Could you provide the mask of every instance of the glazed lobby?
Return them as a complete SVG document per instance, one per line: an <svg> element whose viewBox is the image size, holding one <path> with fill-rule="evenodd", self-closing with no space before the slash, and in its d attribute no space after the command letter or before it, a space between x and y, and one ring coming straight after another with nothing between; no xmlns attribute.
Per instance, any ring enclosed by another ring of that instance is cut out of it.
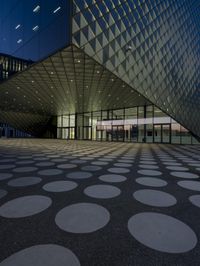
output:
<svg viewBox="0 0 200 266"><path fill-rule="evenodd" d="M200 106L200 12L198 0L135 1L131 0L49 0L2 0L0 12L0 235L1 242L0 253L0 266L183 266L198 266L200 257Z"/></svg>

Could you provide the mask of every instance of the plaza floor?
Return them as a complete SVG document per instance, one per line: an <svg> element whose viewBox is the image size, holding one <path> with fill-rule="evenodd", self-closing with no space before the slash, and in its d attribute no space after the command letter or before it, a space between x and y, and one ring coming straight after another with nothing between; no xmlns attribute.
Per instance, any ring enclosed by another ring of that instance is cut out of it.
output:
<svg viewBox="0 0 200 266"><path fill-rule="evenodd" d="M56 140L24 139L0 139L0 266L136 266L140 265L149 266L168 266L200 265L200 162L200 146L194 146L118 143Z"/></svg>

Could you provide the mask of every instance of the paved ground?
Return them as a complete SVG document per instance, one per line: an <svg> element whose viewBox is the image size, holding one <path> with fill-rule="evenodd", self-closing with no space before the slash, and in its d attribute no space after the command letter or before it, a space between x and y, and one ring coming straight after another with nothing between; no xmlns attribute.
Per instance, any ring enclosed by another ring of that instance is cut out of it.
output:
<svg viewBox="0 0 200 266"><path fill-rule="evenodd" d="M0 251L0 266L75 266L79 265L92 266L123 266L142 265L146 266L173 265L179 266L190 265L195 266L200 265L200 180L200 146L188 146L86 142L77 141L21 139L14 140L0 140L0 238L1 242Z"/></svg>

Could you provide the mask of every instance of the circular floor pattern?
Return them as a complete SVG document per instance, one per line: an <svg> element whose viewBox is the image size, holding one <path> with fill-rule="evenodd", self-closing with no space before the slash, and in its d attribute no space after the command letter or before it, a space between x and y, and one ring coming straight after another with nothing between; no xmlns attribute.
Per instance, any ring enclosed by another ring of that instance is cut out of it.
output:
<svg viewBox="0 0 200 266"><path fill-rule="evenodd" d="M198 181L189 181L185 180L187 181L181 181L177 182L178 185L182 187L187 189L196 191L200 191L200 182Z"/></svg>
<svg viewBox="0 0 200 266"><path fill-rule="evenodd" d="M148 165L144 164L145 165L140 164L139 166L140 168L149 169L159 169L159 167L154 165L150 165L146 164Z"/></svg>
<svg viewBox="0 0 200 266"><path fill-rule="evenodd" d="M70 169L75 168L78 166L75 164L61 164L56 166L58 167L56 168L66 169Z"/></svg>
<svg viewBox="0 0 200 266"><path fill-rule="evenodd" d="M23 160L15 162L17 164L25 165L28 164L32 164L36 162L33 160Z"/></svg>
<svg viewBox="0 0 200 266"><path fill-rule="evenodd" d="M64 162L68 161L64 158L59 158L61 159L53 159L50 161L58 163L60 162Z"/></svg>
<svg viewBox="0 0 200 266"><path fill-rule="evenodd" d="M200 209L200 195L192 195L194 196L190 196L189 199L191 203L197 207L199 207Z"/></svg>
<svg viewBox="0 0 200 266"><path fill-rule="evenodd" d="M58 175L63 173L63 171L58 169L45 169L47 170L42 170L38 172L39 175L46 176L51 176Z"/></svg>
<svg viewBox="0 0 200 266"><path fill-rule="evenodd" d="M166 169L167 169L175 171L188 171L189 169L185 167L173 166L167 166Z"/></svg>
<svg viewBox="0 0 200 266"><path fill-rule="evenodd" d="M101 181L113 183L117 183L126 181L128 179L124 176L115 174L107 174L99 176L99 178Z"/></svg>
<svg viewBox="0 0 200 266"><path fill-rule="evenodd" d="M75 159L77 160L74 160L70 161L70 163L75 164L84 164L88 162L84 160Z"/></svg>
<svg viewBox="0 0 200 266"><path fill-rule="evenodd" d="M66 177L70 178L71 179L84 179L92 177L92 174L88 172L79 171L77 172L73 172L66 175Z"/></svg>
<svg viewBox="0 0 200 266"><path fill-rule="evenodd" d="M0 163L8 163L16 161L16 159L0 159Z"/></svg>
<svg viewBox="0 0 200 266"><path fill-rule="evenodd" d="M95 171L98 171L102 169L102 167L98 166L94 166L90 165L92 166L88 165L90 166L85 166L81 168L81 170L86 171L93 171L91 172Z"/></svg>
<svg viewBox="0 0 200 266"><path fill-rule="evenodd" d="M188 172L170 172L171 175L177 177L190 179L194 179L199 178L199 176L195 174Z"/></svg>
<svg viewBox="0 0 200 266"><path fill-rule="evenodd" d="M182 164L181 163L171 162L163 162L164 165L175 166L182 166Z"/></svg>
<svg viewBox="0 0 200 266"><path fill-rule="evenodd" d="M0 266L50 266L80 266L80 263L78 259L74 253L70 250L64 247L58 245L52 244L46 244L44 245L38 245L27 248L15 253L1 262Z"/></svg>
<svg viewBox="0 0 200 266"><path fill-rule="evenodd" d="M133 165L134 164L124 163L115 163L114 166L117 167L132 167Z"/></svg>
<svg viewBox="0 0 200 266"><path fill-rule="evenodd" d="M34 161L45 161L49 160L49 158L43 157L36 157L38 158L34 158Z"/></svg>
<svg viewBox="0 0 200 266"><path fill-rule="evenodd" d="M95 161L90 164L100 166L108 165L108 162L99 161Z"/></svg>
<svg viewBox="0 0 200 266"><path fill-rule="evenodd" d="M162 175L162 172L154 170L140 170L136 172L139 172L137 173L144 175L149 176L147 175L154 176L158 176Z"/></svg>
<svg viewBox="0 0 200 266"><path fill-rule="evenodd" d="M148 164L153 165L158 163L153 161L148 161L142 160L140 162L141 164L145 164L148 165L146 164L150 165Z"/></svg>
<svg viewBox="0 0 200 266"><path fill-rule="evenodd" d="M37 163L36 166L41 167L55 166L54 165L56 164L53 162L39 162L41 163Z"/></svg>
<svg viewBox="0 0 200 266"><path fill-rule="evenodd" d="M155 190L147 189L142 189L144 190L139 190L134 193L133 195L136 200L146 205L157 207L167 207L175 205L177 202L176 198L173 196L165 192Z"/></svg>
<svg viewBox="0 0 200 266"><path fill-rule="evenodd" d="M84 193L88 196L93 198L104 199L108 199L116 197L121 194L121 190L118 188L114 186L108 185L94 185L87 187L84 191Z"/></svg>
<svg viewBox="0 0 200 266"><path fill-rule="evenodd" d="M158 178L148 177L139 177L141 178L137 178L135 181L140 184L142 185L154 187L163 187L167 185L167 182L163 180Z"/></svg>
<svg viewBox="0 0 200 266"><path fill-rule="evenodd" d="M13 179L8 182L8 185L14 187L24 187L34 185L39 183L43 180L41 178L37 177L23 177L19 178Z"/></svg>
<svg viewBox="0 0 200 266"><path fill-rule="evenodd" d="M0 189L0 199L7 195L8 193L6 190Z"/></svg>
<svg viewBox="0 0 200 266"><path fill-rule="evenodd" d="M4 164L6 165L2 164L4 165L0 165L0 170L6 170L11 169L16 167L16 165L14 164Z"/></svg>
<svg viewBox="0 0 200 266"><path fill-rule="evenodd" d="M12 177L13 175L14 174L6 173L0 173L0 181L8 179Z"/></svg>
<svg viewBox="0 0 200 266"><path fill-rule="evenodd" d="M29 196L26 196L17 198L9 201L4 204L0 207L0 216L7 218L18 218L30 216L41 212L48 208L51 205L52 201L49 197L38 195L33 195Z"/></svg>
<svg viewBox="0 0 200 266"><path fill-rule="evenodd" d="M75 233L88 233L96 231L103 227L109 222L110 218L110 214L107 209L99 205L91 203L77 203L66 207L59 211L55 218L55 221L58 227L63 230L68 232Z"/></svg>
<svg viewBox="0 0 200 266"><path fill-rule="evenodd" d="M131 217L128 222L128 229L131 235L138 241L144 245L152 249L163 252L172 253L182 253L187 252L191 250L195 247L197 243L197 239L196 235L190 227L186 224L179 220L167 215L158 213L148 212L142 212L144 213L139 213Z"/></svg>
<svg viewBox="0 0 200 266"><path fill-rule="evenodd" d="M98 160L102 161L111 162L113 161L113 159L107 158L99 158Z"/></svg>
<svg viewBox="0 0 200 266"><path fill-rule="evenodd" d="M20 173L32 172L38 170L38 168L34 167L18 167L14 169L13 168L13 172Z"/></svg>
<svg viewBox="0 0 200 266"><path fill-rule="evenodd" d="M45 191L52 192L66 192L72 190L78 186L78 184L74 182L70 181L54 181L56 182L51 182L44 185L43 188Z"/></svg>
<svg viewBox="0 0 200 266"><path fill-rule="evenodd" d="M117 162L122 163L126 163L133 164L134 162L134 160L125 160L119 159L121 160L117 160Z"/></svg>
<svg viewBox="0 0 200 266"><path fill-rule="evenodd" d="M108 172L119 174L117 173L126 173L130 172L130 170L125 168L119 168L115 167L117 168L110 168L109 167Z"/></svg>

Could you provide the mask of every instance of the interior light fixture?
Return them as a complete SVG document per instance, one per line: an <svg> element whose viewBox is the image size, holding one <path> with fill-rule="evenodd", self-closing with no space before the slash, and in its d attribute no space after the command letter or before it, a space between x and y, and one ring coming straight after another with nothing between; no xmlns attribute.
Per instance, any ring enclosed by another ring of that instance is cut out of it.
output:
<svg viewBox="0 0 200 266"><path fill-rule="evenodd" d="M39 12L40 8L40 6L38 4L33 10L34 14L35 13Z"/></svg>
<svg viewBox="0 0 200 266"><path fill-rule="evenodd" d="M61 8L60 6L56 8L53 12L54 14L58 12Z"/></svg>
<svg viewBox="0 0 200 266"><path fill-rule="evenodd" d="M19 27L20 28L21 25L19 24L15 27L16 31Z"/></svg>
<svg viewBox="0 0 200 266"><path fill-rule="evenodd" d="M38 32L39 26L37 25L33 27L32 30L36 32L37 30Z"/></svg>

